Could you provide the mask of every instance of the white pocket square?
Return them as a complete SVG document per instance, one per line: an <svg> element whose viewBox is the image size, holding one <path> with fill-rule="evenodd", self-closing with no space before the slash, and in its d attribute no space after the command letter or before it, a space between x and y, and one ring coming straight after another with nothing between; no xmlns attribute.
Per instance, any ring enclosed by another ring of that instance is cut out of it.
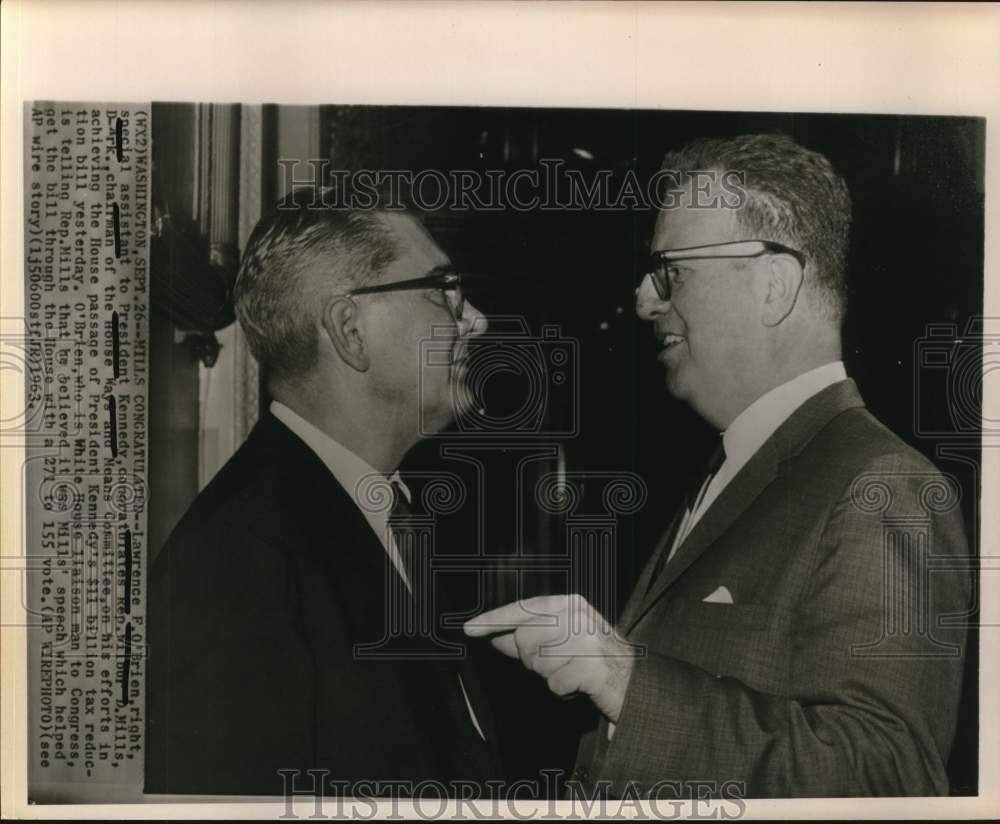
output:
<svg viewBox="0 0 1000 824"><path fill-rule="evenodd" d="M703 599L703 602L707 603L734 604L733 598L729 590L724 586L719 586L717 589Z"/></svg>

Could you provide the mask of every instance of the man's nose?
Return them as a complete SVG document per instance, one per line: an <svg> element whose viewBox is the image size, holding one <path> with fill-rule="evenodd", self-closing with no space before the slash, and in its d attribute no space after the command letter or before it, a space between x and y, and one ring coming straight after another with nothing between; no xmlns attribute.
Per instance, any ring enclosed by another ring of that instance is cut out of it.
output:
<svg viewBox="0 0 1000 824"><path fill-rule="evenodd" d="M473 304L466 299L460 323L460 334L463 336L477 336L486 332L488 328L488 318Z"/></svg>
<svg viewBox="0 0 1000 824"><path fill-rule="evenodd" d="M646 321L654 321L658 315L664 314L670 310L671 300L662 300L653 284L651 276L647 274L643 279L636 291L636 313L639 318Z"/></svg>

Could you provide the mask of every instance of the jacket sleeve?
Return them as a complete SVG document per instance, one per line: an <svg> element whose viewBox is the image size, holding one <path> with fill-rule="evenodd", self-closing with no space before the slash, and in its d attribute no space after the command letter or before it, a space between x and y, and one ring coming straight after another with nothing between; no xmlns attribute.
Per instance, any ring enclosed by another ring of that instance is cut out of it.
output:
<svg viewBox="0 0 1000 824"><path fill-rule="evenodd" d="M170 538L150 576L146 792L280 794L284 783L278 769L306 769L314 763L314 683L312 657L297 629L290 605L293 577L280 550L241 526L211 523Z"/></svg>
<svg viewBox="0 0 1000 824"><path fill-rule="evenodd" d="M729 792L754 797L947 794L946 763L957 719L965 636L961 618L969 607L969 575L960 568L967 551L955 490L935 471L905 455L879 457L842 493L822 531L809 580L800 602L793 642L787 652L789 695L758 692L735 678L719 677L686 662L651 653L636 661L617 728L609 743L603 724L596 741L603 752L600 773L619 795L632 780L642 793L661 792L663 798L678 790L656 784L677 775L707 782L710 794ZM921 523L905 517L927 512Z"/></svg>

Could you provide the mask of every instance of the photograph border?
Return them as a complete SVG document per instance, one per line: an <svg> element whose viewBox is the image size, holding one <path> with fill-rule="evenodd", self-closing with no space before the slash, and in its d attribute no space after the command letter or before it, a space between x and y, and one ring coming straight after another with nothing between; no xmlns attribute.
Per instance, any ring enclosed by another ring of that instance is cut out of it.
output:
<svg viewBox="0 0 1000 824"><path fill-rule="evenodd" d="M1000 132L996 127L1000 107L1000 6L970 4L490 3L321 3L185 2L114 3L10 0L2 5L2 272L0 318L23 317L23 103L35 99L76 101L385 104L961 115L986 117L985 318L1000 318L1000 209ZM4 816L28 818L275 817L286 811L285 803L26 805L26 663L19 576L0 563L2 648L0 726ZM976 798L747 800L745 817L965 818L1000 815L1000 700L997 689L1000 659L997 631L981 633L980 795ZM1000 529L1000 511L982 508L982 627L1000 627L1000 555L990 553ZM0 530L3 558L20 554L23 529L19 496L4 494ZM999 441L983 437L982 501L997 500L1000 481ZM0 377L0 420L23 408L24 384L7 370ZM21 448L0 448L0 483L5 491L21 489ZM984 380L983 419L1000 417L1000 385ZM304 818L314 811L308 799L298 799L294 810ZM551 817L552 802L538 801L538 817ZM526 800L517 807L523 815L533 808ZM405 816L408 802L391 802Z"/></svg>

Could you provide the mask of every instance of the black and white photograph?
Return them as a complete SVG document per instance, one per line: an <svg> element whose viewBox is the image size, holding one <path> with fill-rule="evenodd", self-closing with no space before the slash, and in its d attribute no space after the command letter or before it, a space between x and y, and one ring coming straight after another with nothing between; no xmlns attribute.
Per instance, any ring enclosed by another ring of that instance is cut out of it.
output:
<svg viewBox="0 0 1000 824"><path fill-rule="evenodd" d="M816 816L989 815L995 722L988 675L994 663L991 385L1000 315L989 310L996 103L912 106L894 99L857 106L766 94L740 105L678 95L536 99L524 77L461 94L348 94L309 80L311 94L283 96L236 82L227 68L222 91L136 95L128 83L88 97L35 83L4 94L5 168L18 176L16 236L4 215L3 377L20 388L2 414L4 489L15 489L21 532L4 531L4 670L19 656L18 816L240 814L292 817L759 817L776 800ZM449 19L454 3L305 5L301 20L340 22L420 51L393 27ZM695 5L750 32L755 18L724 4L624 4L623 27L656 21L664 48ZM533 17L549 32L559 6L593 39L604 4L472 4L473 17ZM442 34L461 56L434 65L516 66L516 43L476 60ZM203 20L265 23L274 10L234 6ZM939 6L897 12L919 44ZM957 26L948 47L980 40ZM818 16L792 3L815 36Z"/></svg>
<svg viewBox="0 0 1000 824"><path fill-rule="evenodd" d="M983 122L964 118L395 107L244 108L153 104L151 290L149 531L146 792L275 794L312 783L311 769L339 782L477 782L558 778L620 794L692 780L741 798L976 793L976 657L968 655L976 536L977 384L981 347ZM276 175L255 185L262 216L242 240L240 183L267 170ZM310 123L321 128L302 161L280 144L283 129L308 136ZM256 168L240 169L228 152L261 146Z"/></svg>

